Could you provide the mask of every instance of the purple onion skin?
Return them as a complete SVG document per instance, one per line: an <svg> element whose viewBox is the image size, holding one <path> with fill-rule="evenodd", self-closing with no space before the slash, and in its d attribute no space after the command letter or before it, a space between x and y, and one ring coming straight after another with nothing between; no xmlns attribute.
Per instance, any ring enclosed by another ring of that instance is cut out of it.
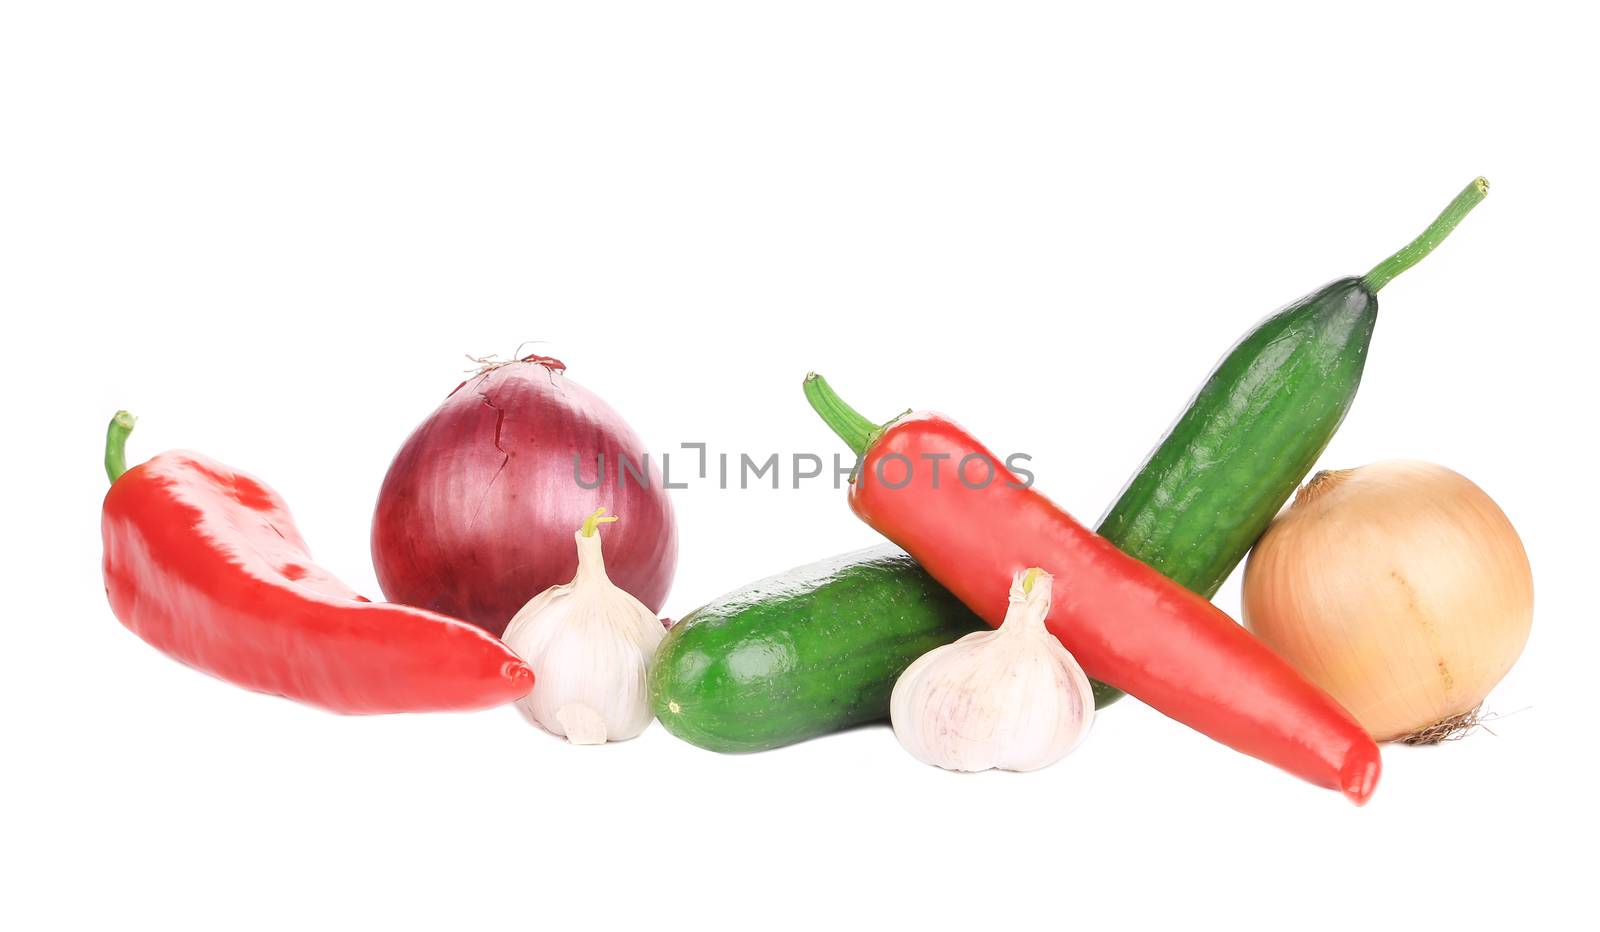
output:
<svg viewBox="0 0 1600 932"><path fill-rule="evenodd" d="M571 581L578 565L573 535L590 513L603 506L622 519L603 529L606 570L611 580L658 614L670 588L677 559L676 521L661 477L659 457L651 456L647 484L620 468L622 455L638 466L647 448L608 403L565 376L561 362L540 356L497 367L462 384L406 440L386 473L374 515L371 546L378 581L387 599L468 620L498 637L521 606L548 587ZM594 485L599 454L604 454L604 476L598 488L583 489L574 477L574 453L578 454L584 483Z"/></svg>

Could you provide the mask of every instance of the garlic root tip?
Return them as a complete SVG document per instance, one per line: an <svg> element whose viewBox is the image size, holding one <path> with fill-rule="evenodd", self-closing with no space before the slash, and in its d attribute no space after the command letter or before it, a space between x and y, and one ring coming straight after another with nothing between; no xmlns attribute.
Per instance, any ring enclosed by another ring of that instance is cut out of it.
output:
<svg viewBox="0 0 1600 932"><path fill-rule="evenodd" d="M555 716L569 742L573 744L584 745L604 744L607 740L607 731L605 722L595 711L584 705L574 704L563 706L556 711Z"/></svg>

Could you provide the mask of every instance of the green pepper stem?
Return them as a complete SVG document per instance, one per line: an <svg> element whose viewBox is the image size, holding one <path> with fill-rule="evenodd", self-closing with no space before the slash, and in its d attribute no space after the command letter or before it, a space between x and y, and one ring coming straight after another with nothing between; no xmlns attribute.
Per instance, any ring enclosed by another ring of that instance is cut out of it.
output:
<svg viewBox="0 0 1600 932"><path fill-rule="evenodd" d="M128 437L135 425L137 419L127 411L118 411L111 420L107 428L104 464L109 480L113 483L127 471L125 456L125 448Z"/></svg>
<svg viewBox="0 0 1600 932"><path fill-rule="evenodd" d="M858 457L864 455L872 442L883 428L861 415L840 398L822 376L813 372L807 375L803 384L805 396L812 407L826 424L835 432Z"/></svg>
<svg viewBox="0 0 1600 932"><path fill-rule="evenodd" d="M1437 247L1472 209L1486 197L1489 189L1489 181L1480 176L1466 186L1419 236L1400 250L1373 268L1363 279L1363 283L1369 291L1376 293L1397 276L1409 269Z"/></svg>
<svg viewBox="0 0 1600 932"><path fill-rule="evenodd" d="M607 508L603 507L598 509L586 519L579 532L585 537L594 537L599 524L620 521L620 516L614 515L602 517L607 513Z"/></svg>

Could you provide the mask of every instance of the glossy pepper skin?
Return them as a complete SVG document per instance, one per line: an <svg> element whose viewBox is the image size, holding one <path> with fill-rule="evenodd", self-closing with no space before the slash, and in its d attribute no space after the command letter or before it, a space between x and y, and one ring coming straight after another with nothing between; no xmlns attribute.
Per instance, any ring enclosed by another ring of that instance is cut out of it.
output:
<svg viewBox="0 0 1600 932"><path fill-rule="evenodd" d="M196 453L171 450L123 473L121 449L133 419L121 412L108 431L107 469L114 480L103 505L104 578L108 599L118 619L146 642L185 664L247 689L279 695L338 713L353 714L477 709L508 703L528 693L534 680L531 671L509 648L473 625L420 609L369 602L313 563L281 497L258 480Z"/></svg>
<svg viewBox="0 0 1600 932"><path fill-rule="evenodd" d="M1364 804L1382 770L1379 748L1349 713L1204 598L1171 581L1091 531L1003 467L1002 461L954 422L933 413L907 414L880 429L847 407L818 375L807 377L806 394L830 426L863 455L848 494L856 515L907 551L927 571L991 626L999 626L1013 573L1037 565L1056 576L1058 592L1045 623L1090 675L1136 696L1159 711L1231 747Z"/></svg>

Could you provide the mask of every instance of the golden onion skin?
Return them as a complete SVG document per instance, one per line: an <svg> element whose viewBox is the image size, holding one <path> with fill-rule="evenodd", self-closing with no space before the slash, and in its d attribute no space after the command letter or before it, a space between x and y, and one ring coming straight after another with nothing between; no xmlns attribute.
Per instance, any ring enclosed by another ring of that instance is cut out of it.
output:
<svg viewBox="0 0 1600 932"><path fill-rule="evenodd" d="M1377 741L1402 739L1474 712L1520 656L1532 622L1533 584L1525 549L1510 521L1492 499L1470 480L1444 467L1417 461L1385 461L1361 468L1318 473L1268 529L1249 556L1244 577L1243 614L1245 626L1348 708Z"/></svg>

